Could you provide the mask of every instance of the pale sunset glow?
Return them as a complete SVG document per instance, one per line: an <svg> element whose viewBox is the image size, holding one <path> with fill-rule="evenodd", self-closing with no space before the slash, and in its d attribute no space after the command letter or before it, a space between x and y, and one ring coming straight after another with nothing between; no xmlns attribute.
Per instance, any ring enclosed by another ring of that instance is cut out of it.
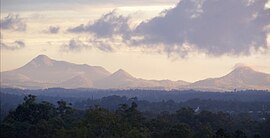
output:
<svg viewBox="0 0 270 138"><path fill-rule="evenodd" d="M0 0L0 7L1 13L0 26L0 138L270 138L270 0Z"/></svg>

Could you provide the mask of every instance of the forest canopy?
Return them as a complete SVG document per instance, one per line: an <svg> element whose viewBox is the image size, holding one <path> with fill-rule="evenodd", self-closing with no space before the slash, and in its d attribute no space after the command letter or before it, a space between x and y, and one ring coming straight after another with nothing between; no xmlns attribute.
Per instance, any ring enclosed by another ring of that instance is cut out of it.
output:
<svg viewBox="0 0 270 138"><path fill-rule="evenodd" d="M90 106L86 109L78 109L73 107L73 105L63 100L59 100L54 104L44 101L36 101L37 96L29 95L24 97L23 102L17 106L17 108L9 113L1 122L1 137L5 138L22 137L20 138L43 137L72 137L140 137L152 137L156 138L161 137L205 138L214 137L234 138L255 137L269 137L270 123L269 116L261 120L255 119L246 114L240 114L232 115L228 113L220 112L212 112L204 110L199 111L189 107L183 107L172 113L168 112L155 113L151 112L142 112L138 110L137 98L130 99L131 103L118 104L118 107L114 110L108 110L99 105Z"/></svg>

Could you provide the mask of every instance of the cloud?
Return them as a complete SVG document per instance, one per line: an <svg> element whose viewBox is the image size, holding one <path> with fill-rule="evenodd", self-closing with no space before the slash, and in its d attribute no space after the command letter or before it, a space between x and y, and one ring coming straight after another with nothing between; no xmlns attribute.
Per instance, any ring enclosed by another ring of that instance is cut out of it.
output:
<svg viewBox="0 0 270 138"><path fill-rule="evenodd" d="M20 18L18 14L14 15L15 14L10 14L8 15L2 19L1 18L0 25L0 29L7 30L21 31L25 31L27 26L26 27L26 23L22 20L24 19Z"/></svg>
<svg viewBox="0 0 270 138"><path fill-rule="evenodd" d="M177 4L176 7L166 11L165 15L155 17L138 25L132 34L143 39L135 40L133 44L140 45L147 45L154 48L158 44L164 44L164 50L171 52L179 52L187 42L192 45L192 46L200 51L213 55L219 56L225 54L231 54L235 55L244 54L249 54L250 49L253 48L257 49L262 48L267 49L266 37L269 31L264 28L270 24L270 11L268 8L264 8L267 0L255 0L251 2L250 0L183 0Z"/></svg>
<svg viewBox="0 0 270 138"><path fill-rule="evenodd" d="M15 11L13 10L20 11L29 11L31 8L31 11L53 11L61 9L62 10L72 10L76 9L80 10L85 6L91 6L92 9L96 9L99 10L105 7L113 8L116 7L131 6L152 5L171 5L177 2L179 0L165 0L167 1L161 0L146 0L148 1L142 0L1 0L1 10L4 11L11 11L9 10ZM55 6L50 6L50 5L54 5ZM31 7L30 9L28 8Z"/></svg>
<svg viewBox="0 0 270 138"><path fill-rule="evenodd" d="M17 50L21 49L25 47L25 43L22 41L18 40L16 41L12 42L14 43L6 44L2 42L0 44L0 49L5 50L13 50L11 51L16 50Z"/></svg>
<svg viewBox="0 0 270 138"><path fill-rule="evenodd" d="M92 47L88 45L87 44L82 42L81 40L77 39L72 39L66 44L65 44L61 47L61 51L67 52L71 51L72 52L79 52L83 49L87 49Z"/></svg>
<svg viewBox="0 0 270 138"><path fill-rule="evenodd" d="M55 34L59 33L60 29L60 27L58 26L50 26L45 30L43 31L44 33Z"/></svg>
<svg viewBox="0 0 270 138"><path fill-rule="evenodd" d="M110 39L99 39L94 37L90 39L82 41L83 40L76 39L74 38L70 40L67 44L63 44L62 48L61 46L61 51L68 52L80 52L80 51L94 48L99 50L103 52L112 52L115 50L111 46L110 44L112 40Z"/></svg>
<svg viewBox="0 0 270 138"><path fill-rule="evenodd" d="M105 43L100 43L97 47L98 49L104 52L113 52L113 49L109 44Z"/></svg>
<svg viewBox="0 0 270 138"><path fill-rule="evenodd" d="M268 0L225 0L181 0L176 6L163 12L160 15L148 20L142 22L133 29L129 25L130 18L116 14L115 10L102 16L93 23L83 24L68 29L69 32L74 33L85 33L94 34L95 40L100 41L99 39L119 38L117 43L123 43L127 46L132 47L140 47L150 49L157 51L161 50L169 55L177 55L181 57L187 57L191 54L196 53L203 53L211 56L234 55L248 55L255 51L269 51L269 45L267 42L267 37L270 33L270 8L266 8ZM102 42L102 44L113 45L106 42Z"/></svg>
<svg viewBox="0 0 270 138"><path fill-rule="evenodd" d="M66 31L73 33L92 33L97 37L106 38L111 37L115 35L121 35L124 37L129 37L129 35L131 31L129 27L128 20L129 22L129 17L125 17L121 15L117 15L115 10L113 11L108 13L104 15L93 23L83 24L80 25L72 28L70 28Z"/></svg>
<svg viewBox="0 0 270 138"><path fill-rule="evenodd" d="M114 48L111 46L111 42L115 40L111 39L106 38L108 39L102 39L95 38L88 40L88 41L90 45L91 43L92 47L96 48L101 51L106 52L114 52Z"/></svg>

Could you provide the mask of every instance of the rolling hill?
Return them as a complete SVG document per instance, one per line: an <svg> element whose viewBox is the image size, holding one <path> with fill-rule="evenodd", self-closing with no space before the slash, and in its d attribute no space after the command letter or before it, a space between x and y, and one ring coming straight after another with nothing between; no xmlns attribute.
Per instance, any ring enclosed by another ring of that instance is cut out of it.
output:
<svg viewBox="0 0 270 138"><path fill-rule="evenodd" d="M111 73L102 67L98 66L92 66L84 64L75 64L64 61L60 61L54 60L45 55L40 55L35 58L25 65L17 69L9 71L1 72L1 87L7 87L29 89L39 89L57 87L74 89L75 88L86 88L109 89L162 89L166 90L177 89L190 89L210 91L226 91L251 89L262 90L270 90L270 74L260 72L256 71L249 67L243 66L236 68L225 76L214 78L210 78L191 83L180 80L179 81L163 80L147 80L135 77L124 70L120 69L113 73Z"/></svg>

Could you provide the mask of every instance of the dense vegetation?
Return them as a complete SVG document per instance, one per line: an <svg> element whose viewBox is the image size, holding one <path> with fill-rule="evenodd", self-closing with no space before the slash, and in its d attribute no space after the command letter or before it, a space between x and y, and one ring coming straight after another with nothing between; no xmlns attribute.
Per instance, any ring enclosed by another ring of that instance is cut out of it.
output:
<svg viewBox="0 0 270 138"><path fill-rule="evenodd" d="M180 109L184 107L189 107L193 109L201 110L205 110L213 112L217 112L221 111L227 113L231 115L242 114L247 114L251 117L256 120L263 118L265 118L270 115L270 101L260 101L258 100L242 101L242 99L236 100L233 99L229 100L207 99L201 99L197 98L184 101L165 100L153 102L146 100L142 100L136 97L119 96L115 95L103 97L99 99L95 99L92 97L85 97L81 98L75 97L66 97L52 96L38 95L37 100L39 102L46 101L55 104L60 100L64 100L68 102L73 104L73 108L83 110L85 110L96 105L98 105L110 111L113 111L117 109L119 104L124 104L131 105L132 102L136 102L138 106L138 110L142 112L148 112L156 114L166 111L166 112L173 113ZM7 114L8 116L9 111L14 110L17 106L23 102L24 95L20 95L4 93L0 93L1 95L1 121ZM263 97L267 97L267 93L260 96ZM254 97L251 94L250 97Z"/></svg>
<svg viewBox="0 0 270 138"><path fill-rule="evenodd" d="M118 137L152 137L157 138L161 137L192 138L233 138L256 137L261 137L266 138L270 137L270 120L268 116L260 120L253 119L247 114L238 114L232 115L228 113L220 112L212 112L203 110L197 111L188 107L181 107L176 111L171 113L167 112L156 113L152 112L142 112L138 110L140 107L136 98L128 99L129 103L119 104L116 109L107 110L99 105L90 106L82 110L76 109L70 104L65 101L61 100L54 104L43 101L37 101L35 96L29 95L24 98L22 103L18 105L16 109L12 111L5 117L1 123L1 138L17 137L25 138L38 137L42 138L47 137L61 137L66 138L83 137Z"/></svg>
<svg viewBox="0 0 270 138"><path fill-rule="evenodd" d="M28 90L8 88L0 88L0 92L4 93L20 95L26 95L30 94L40 96L56 97L67 98L76 98L81 100L89 98L96 99L101 99L99 98L115 95L121 96L125 96L129 98L136 97L142 100L146 100L152 102L156 102L163 101L172 100L176 102L185 101L192 99L203 99L205 100L210 99L214 100L233 101L269 101L270 97L270 92L266 90L247 90L243 91L223 92L209 92L205 91L185 90L172 90L168 91L162 90L144 90L138 89L116 90L110 90L88 89L72 89L54 88L44 89L32 90Z"/></svg>

